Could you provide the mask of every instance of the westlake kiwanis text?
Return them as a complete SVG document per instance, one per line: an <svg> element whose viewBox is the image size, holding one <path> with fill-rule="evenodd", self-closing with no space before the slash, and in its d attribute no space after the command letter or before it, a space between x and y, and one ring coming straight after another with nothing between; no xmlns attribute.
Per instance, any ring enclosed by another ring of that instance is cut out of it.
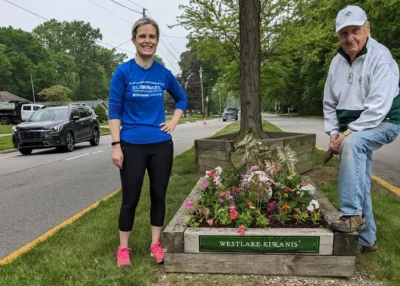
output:
<svg viewBox="0 0 400 286"><path fill-rule="evenodd" d="M291 248L298 247L298 243L296 242L266 242L266 241L262 243L260 242L252 242L234 241L220 241L220 245L224 247L251 247L289 247Z"/></svg>
<svg viewBox="0 0 400 286"><path fill-rule="evenodd" d="M283 253L319 253L319 236L230 236L208 235L199 236L199 252L240 252Z"/></svg>

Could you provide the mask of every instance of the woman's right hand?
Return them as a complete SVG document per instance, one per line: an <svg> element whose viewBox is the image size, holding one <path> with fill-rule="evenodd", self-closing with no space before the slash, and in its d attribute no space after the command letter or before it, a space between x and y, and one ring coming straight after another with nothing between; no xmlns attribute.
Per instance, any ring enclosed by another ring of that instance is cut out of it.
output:
<svg viewBox="0 0 400 286"><path fill-rule="evenodd" d="M120 144L118 144L113 147L112 160L115 165L120 169L122 169L123 163L123 153Z"/></svg>

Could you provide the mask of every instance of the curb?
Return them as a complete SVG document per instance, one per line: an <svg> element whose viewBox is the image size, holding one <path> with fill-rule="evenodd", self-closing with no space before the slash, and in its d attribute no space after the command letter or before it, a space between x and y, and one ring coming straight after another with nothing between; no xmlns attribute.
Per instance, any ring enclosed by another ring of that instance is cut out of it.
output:
<svg viewBox="0 0 400 286"><path fill-rule="evenodd" d="M1 151L0 150L0 155L2 154L6 154L16 152L19 150L15 148L13 149L9 149ZM101 136L109 135L112 133L108 132L110 133L105 133L99 135Z"/></svg>

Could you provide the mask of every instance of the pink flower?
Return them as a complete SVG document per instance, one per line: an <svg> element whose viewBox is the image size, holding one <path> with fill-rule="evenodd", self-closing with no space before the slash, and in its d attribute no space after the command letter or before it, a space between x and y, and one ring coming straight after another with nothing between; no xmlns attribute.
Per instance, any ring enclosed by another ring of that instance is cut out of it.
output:
<svg viewBox="0 0 400 286"><path fill-rule="evenodd" d="M209 186L209 182L208 181L205 181L204 183L203 181L202 188L205 189Z"/></svg>
<svg viewBox="0 0 400 286"><path fill-rule="evenodd" d="M185 204L184 208L187 210L191 211L195 211L196 209L197 208L193 206L193 204L195 200L192 198L190 198L186 200L185 203Z"/></svg>
<svg viewBox="0 0 400 286"><path fill-rule="evenodd" d="M222 191L218 193L220 197L221 195L221 197L225 196L226 192L222 192Z"/></svg>
<svg viewBox="0 0 400 286"><path fill-rule="evenodd" d="M206 176L211 177L212 175L211 171L206 171Z"/></svg>
<svg viewBox="0 0 400 286"><path fill-rule="evenodd" d="M214 225L213 224L213 219L209 219L208 221L207 219L207 224L210 226Z"/></svg>
<svg viewBox="0 0 400 286"><path fill-rule="evenodd" d="M238 233L242 236L246 235L245 234L245 228L243 224L239 226L237 230Z"/></svg>
<svg viewBox="0 0 400 286"><path fill-rule="evenodd" d="M220 203L223 203L224 201L221 197L219 200Z"/></svg>
<svg viewBox="0 0 400 286"><path fill-rule="evenodd" d="M234 204L233 203L230 207L230 209L236 209L236 205Z"/></svg>
<svg viewBox="0 0 400 286"><path fill-rule="evenodd" d="M308 186L308 184L304 183L300 183L300 186L303 187Z"/></svg>
<svg viewBox="0 0 400 286"><path fill-rule="evenodd" d="M237 211L233 208L231 208L230 212L230 216L232 220L235 220L238 214L239 214L238 211Z"/></svg>
<svg viewBox="0 0 400 286"><path fill-rule="evenodd" d="M250 171L255 171L259 170L259 166L255 165L250 167Z"/></svg>
<svg viewBox="0 0 400 286"><path fill-rule="evenodd" d="M247 179L251 176L247 174L242 176L244 179Z"/></svg>
<svg viewBox="0 0 400 286"><path fill-rule="evenodd" d="M269 203L267 211L269 212L273 212L275 209L276 201L272 201L274 202Z"/></svg>
<svg viewBox="0 0 400 286"><path fill-rule="evenodd" d="M233 198L233 196L229 194L229 195L226 196L227 201L228 200L232 200Z"/></svg>

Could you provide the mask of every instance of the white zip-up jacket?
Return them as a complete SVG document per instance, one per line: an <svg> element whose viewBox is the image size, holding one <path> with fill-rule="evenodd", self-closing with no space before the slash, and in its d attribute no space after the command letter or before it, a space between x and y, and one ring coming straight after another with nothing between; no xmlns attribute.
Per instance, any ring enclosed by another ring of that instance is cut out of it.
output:
<svg viewBox="0 0 400 286"><path fill-rule="evenodd" d="M376 127L384 120L400 125L400 108L399 83L399 68L388 49L369 36L367 43L362 51L357 56L351 65L349 57L341 48L339 52L333 59L330 66L328 76L325 84L323 105L325 121L324 119L325 130L327 134L337 134L348 129L353 132L360 131Z"/></svg>

